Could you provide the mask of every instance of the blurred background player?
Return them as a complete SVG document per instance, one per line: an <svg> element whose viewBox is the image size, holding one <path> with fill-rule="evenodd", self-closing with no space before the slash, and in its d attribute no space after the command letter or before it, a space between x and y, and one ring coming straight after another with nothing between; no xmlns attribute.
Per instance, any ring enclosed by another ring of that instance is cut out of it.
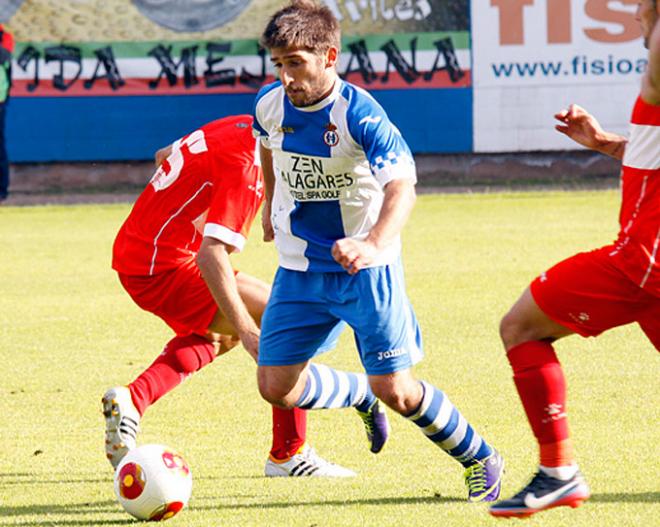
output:
<svg viewBox="0 0 660 527"><path fill-rule="evenodd" d="M269 49L280 80L261 89L256 100L254 128L260 136L266 191L263 219L265 240L275 239L280 262L263 320L258 373L259 388L264 398L274 404L311 409L356 406L353 386L344 373L308 362L312 357L334 346L336 329L346 322L354 329L359 354L376 397L414 423L432 441L464 466L469 501L492 501L499 496L503 459L470 425L440 389L414 378L410 368L423 357L419 325L406 295L400 253L400 232L415 202L416 169L409 148L380 105L367 92L339 79L336 69L340 47L340 28L330 9L309 1L295 1L272 16L261 38L262 45ZM377 401L370 410L374 416L372 433L384 436L386 432Z"/></svg>
<svg viewBox="0 0 660 527"><path fill-rule="evenodd" d="M243 249L250 226L263 200L263 179L261 169L255 162L255 145L251 116L237 116L218 120L204 126L157 153L158 168L147 187L139 197L117 236L113 247L113 265L123 286L140 307L161 317L177 333L153 364L126 387L116 387L107 391L102 401L106 424L106 454L114 468L136 441L140 418L148 407L190 375L213 361L216 356L227 351L240 341L253 359L257 359L260 320L271 289L265 282L232 269L229 253ZM304 411L273 408L273 445L265 470L266 476L353 476L354 472L323 460L305 443L306 415ZM356 378L363 398L370 397L366 377Z"/></svg>
<svg viewBox="0 0 660 527"><path fill-rule="evenodd" d="M493 505L489 511L496 516L527 516L542 510L559 506L578 506L590 496L590 491L575 461L567 423L565 378L551 343L556 339L575 333L585 336L595 336L608 329L636 321L656 349L660 350L660 27L657 0L642 0L636 11L649 54L648 67L643 77L641 91L632 111L630 139L603 131L596 119L580 107L573 105L555 116L562 123L555 128L580 144L622 160L622 199L619 236L613 244L568 258L548 270L535 279L501 322L501 336L514 372L514 381L532 429L540 446L540 467L530 483L512 498Z"/></svg>
<svg viewBox="0 0 660 527"><path fill-rule="evenodd" d="M8 197L10 180L9 163L6 146L5 132L6 112L9 100L9 94L11 86L11 67L12 55L14 48L14 40L12 35L0 23L0 201L4 200Z"/></svg>

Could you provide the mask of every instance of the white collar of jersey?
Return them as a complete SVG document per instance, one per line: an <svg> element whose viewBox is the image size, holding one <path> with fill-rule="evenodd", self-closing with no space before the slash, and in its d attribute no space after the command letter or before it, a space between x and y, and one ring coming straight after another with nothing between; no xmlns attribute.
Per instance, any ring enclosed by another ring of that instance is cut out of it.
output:
<svg viewBox="0 0 660 527"><path fill-rule="evenodd" d="M312 112L317 111L325 107L335 101L338 97L342 83L341 79L337 76L332 90L328 96L313 105L301 107L295 107L297 110L305 112Z"/></svg>

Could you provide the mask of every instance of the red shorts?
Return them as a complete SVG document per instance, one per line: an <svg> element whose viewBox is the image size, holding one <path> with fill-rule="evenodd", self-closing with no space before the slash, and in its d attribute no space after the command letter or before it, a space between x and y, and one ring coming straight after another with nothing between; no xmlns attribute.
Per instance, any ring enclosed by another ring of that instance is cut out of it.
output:
<svg viewBox="0 0 660 527"><path fill-rule="evenodd" d="M218 310L217 306L203 278L194 258L174 269L152 276L132 276L119 273L120 282L139 307L156 315L172 328L178 336L185 336L193 333L204 335Z"/></svg>
<svg viewBox="0 0 660 527"><path fill-rule="evenodd" d="M613 246L606 246L590 252L579 253L557 264L534 280L530 287L535 301L546 315L558 323L583 336L595 336L606 330L633 322L637 322L656 348L660 351L660 299L643 290L623 273L609 254L613 250Z"/></svg>

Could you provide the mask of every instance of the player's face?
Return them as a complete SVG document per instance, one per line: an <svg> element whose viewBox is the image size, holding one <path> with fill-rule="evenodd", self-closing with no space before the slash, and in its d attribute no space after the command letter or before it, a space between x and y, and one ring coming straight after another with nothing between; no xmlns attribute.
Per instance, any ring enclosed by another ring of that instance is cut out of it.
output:
<svg viewBox="0 0 660 527"><path fill-rule="evenodd" d="M636 14L636 18L640 23L644 40L644 45L647 49L649 46L649 38L658 20L658 11L654 1L652 0L642 0L638 2Z"/></svg>
<svg viewBox="0 0 660 527"><path fill-rule="evenodd" d="M336 77L335 65L337 56L337 48L331 48L323 55L302 49L290 48L272 48L271 53L271 60L275 67L289 99L295 106L302 107L314 104L325 97L332 90Z"/></svg>

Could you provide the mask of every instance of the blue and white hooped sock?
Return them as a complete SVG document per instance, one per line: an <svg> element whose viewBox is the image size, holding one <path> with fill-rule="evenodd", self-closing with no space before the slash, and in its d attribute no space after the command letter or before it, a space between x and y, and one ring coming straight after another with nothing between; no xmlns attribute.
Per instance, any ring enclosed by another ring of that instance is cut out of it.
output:
<svg viewBox="0 0 660 527"><path fill-rule="evenodd" d="M466 467L478 460L482 460L492 454L493 450L486 442L472 427L456 408L442 391L424 381L420 381L424 391L421 403L416 411L405 417L415 423L430 440Z"/></svg>
<svg viewBox="0 0 660 527"><path fill-rule="evenodd" d="M341 371L319 364L309 363L307 380L303 394L294 406L306 409L315 409L332 408L355 407L358 411L365 412L372 406L376 399L369 385L366 375L362 374Z"/></svg>

